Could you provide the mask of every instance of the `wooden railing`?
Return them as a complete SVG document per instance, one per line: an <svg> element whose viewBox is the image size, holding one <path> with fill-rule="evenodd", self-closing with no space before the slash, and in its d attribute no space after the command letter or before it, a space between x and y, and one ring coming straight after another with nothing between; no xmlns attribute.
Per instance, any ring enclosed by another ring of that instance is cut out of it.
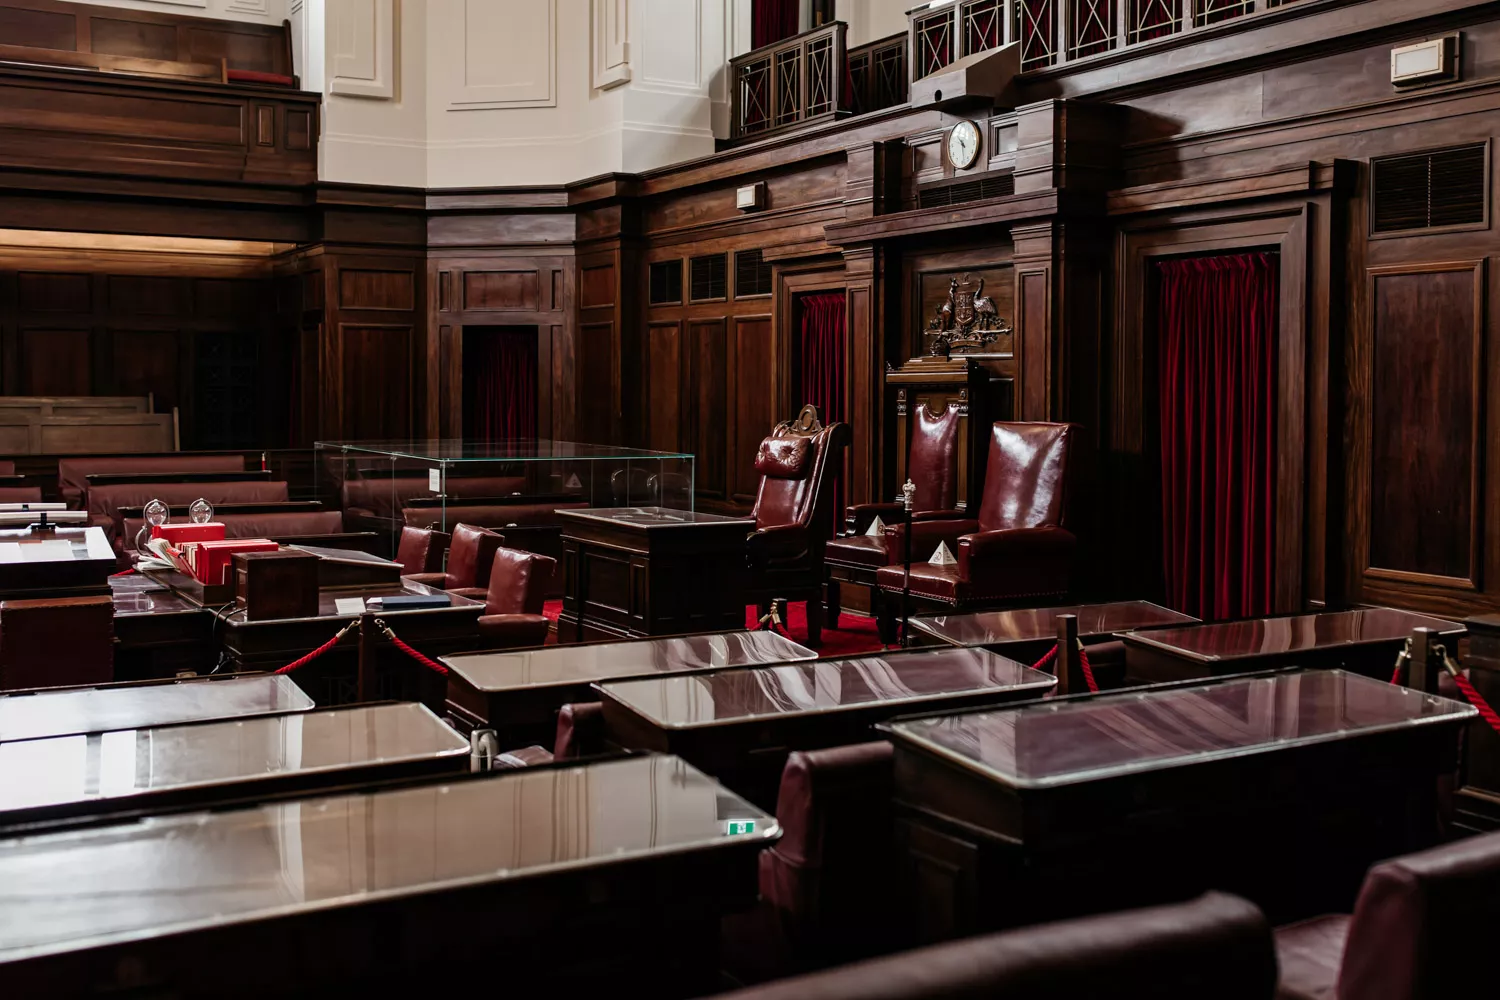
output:
<svg viewBox="0 0 1500 1000"><path fill-rule="evenodd" d="M836 21L752 51L730 61L733 96L731 141L763 136L822 121L848 113L845 89L847 61L845 23Z"/></svg>
<svg viewBox="0 0 1500 1000"><path fill-rule="evenodd" d="M912 15L910 25L911 76L916 80L971 54L1019 41L1022 72L1043 69L1169 36L1191 32L1229 20L1253 17L1307 0L955 0Z"/></svg>
<svg viewBox="0 0 1500 1000"><path fill-rule="evenodd" d="M848 55L849 108L853 114L858 115L906 103L909 98L908 35L903 32L850 49Z"/></svg>

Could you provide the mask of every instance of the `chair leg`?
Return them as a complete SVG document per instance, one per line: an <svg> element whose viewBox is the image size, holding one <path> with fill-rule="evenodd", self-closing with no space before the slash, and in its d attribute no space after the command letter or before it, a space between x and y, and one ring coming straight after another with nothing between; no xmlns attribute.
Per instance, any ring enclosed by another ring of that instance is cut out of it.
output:
<svg viewBox="0 0 1500 1000"><path fill-rule="evenodd" d="M826 598L825 603L827 614L827 624L829 628L837 630L840 626L841 602L841 586L839 581L831 578L826 581Z"/></svg>
<svg viewBox="0 0 1500 1000"><path fill-rule="evenodd" d="M823 623L823 609L822 602L819 596L815 595L806 601L807 636L808 645L815 648L821 644L821 635Z"/></svg>

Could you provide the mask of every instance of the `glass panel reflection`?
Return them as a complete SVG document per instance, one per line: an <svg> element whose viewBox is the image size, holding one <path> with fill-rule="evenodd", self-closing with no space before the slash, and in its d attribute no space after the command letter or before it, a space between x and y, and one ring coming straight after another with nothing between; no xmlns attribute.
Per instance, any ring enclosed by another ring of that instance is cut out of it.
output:
<svg viewBox="0 0 1500 1000"><path fill-rule="evenodd" d="M92 943L197 926L225 924L317 905L347 905L377 895L400 895L460 884L483 884L553 869L626 860L640 855L773 839L780 834L774 820L675 757L645 756L565 768L526 770L387 791L308 799L236 811L192 813L50 835L0 841L0 960L64 951Z"/></svg>
<svg viewBox="0 0 1500 1000"><path fill-rule="evenodd" d="M1236 678L1217 683L943 716L894 724L893 731L947 755L977 765L1009 784L1021 787L1044 787L1277 748L1305 745L1354 735L1475 716L1475 710L1466 705L1335 669L1260 677Z"/></svg>

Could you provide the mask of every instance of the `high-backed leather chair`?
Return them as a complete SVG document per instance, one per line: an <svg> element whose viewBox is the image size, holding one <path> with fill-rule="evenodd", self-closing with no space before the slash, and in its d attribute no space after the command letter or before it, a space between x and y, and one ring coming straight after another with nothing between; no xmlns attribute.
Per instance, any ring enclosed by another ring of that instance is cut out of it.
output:
<svg viewBox="0 0 1500 1000"><path fill-rule="evenodd" d="M924 405L919 405L912 426L907 459L908 475L916 488L913 500L913 520L961 520L965 513L959 509L959 432L963 416L955 405L935 415ZM847 507L847 533L827 543L824 558L828 569L827 606L831 626L837 628L841 605L840 588L842 582L870 587L874 597L877 570L893 561L887 534L873 536L866 533L877 517L886 525L894 525L903 519L903 505L899 500L888 503L868 503Z"/></svg>
<svg viewBox="0 0 1500 1000"><path fill-rule="evenodd" d="M1277 929L1275 937L1281 972L1278 996L1287 1000L1410 1000L1493 995L1495 973L1487 958L1496 927L1500 925L1500 833L1489 833L1373 865L1365 879L1352 915L1327 915Z"/></svg>
<svg viewBox="0 0 1500 1000"><path fill-rule="evenodd" d="M496 649L543 645L551 623L542 613L547 591L558 563L550 557L500 546L493 553L488 583L485 588L449 588L454 594L485 602L485 613L478 620L481 643L484 648Z"/></svg>
<svg viewBox="0 0 1500 1000"><path fill-rule="evenodd" d="M403 576L441 572L444 558L451 537L448 533L432 529L403 525L395 560L403 566Z"/></svg>
<svg viewBox="0 0 1500 1000"><path fill-rule="evenodd" d="M760 902L756 911L724 921L724 952L731 971L743 981L759 981L886 953L900 946L902 928L907 925L899 911L899 866L893 843L893 749L891 743L882 741L790 754L783 770L775 810L783 837L759 856Z"/></svg>
<svg viewBox="0 0 1500 1000"><path fill-rule="evenodd" d="M465 588L476 588L483 592L488 587L491 567L495 553L504 543L503 536L487 529L465 524L457 524L453 530L448 552L447 566L444 572L408 574L407 578L442 590L455 590Z"/></svg>
<svg viewBox="0 0 1500 1000"><path fill-rule="evenodd" d="M722 1000L988 1000L1091 1000L1144 997L1161 1000L1266 1000L1275 993L1276 959L1268 926L1256 906L1240 898L1212 892L1190 902L1118 912L960 940L721 995Z"/></svg>
<svg viewBox="0 0 1500 1000"><path fill-rule="evenodd" d="M931 520L913 523L911 593L915 600L954 609L972 609L1065 595L1068 591L1076 538L1068 528L1073 453L1079 432L1077 425L1062 423L994 423L992 427L981 507L977 519ZM891 532L892 564L877 571L877 582L885 597L881 607L888 619L903 589L904 526ZM947 544L957 564L937 566L927 561L940 543Z"/></svg>
<svg viewBox="0 0 1500 1000"><path fill-rule="evenodd" d="M603 704L598 702L564 704L559 711L553 752L556 759L572 759L604 753L606 748Z"/></svg>
<svg viewBox="0 0 1500 1000"><path fill-rule="evenodd" d="M762 476L753 513L757 530L748 537L749 595L765 612L774 600L807 601L808 643L817 646L821 637L825 547L832 529L833 482L851 439L850 428L841 422L822 426L815 407L805 406L796 420L783 422L761 444L755 460L755 471Z"/></svg>

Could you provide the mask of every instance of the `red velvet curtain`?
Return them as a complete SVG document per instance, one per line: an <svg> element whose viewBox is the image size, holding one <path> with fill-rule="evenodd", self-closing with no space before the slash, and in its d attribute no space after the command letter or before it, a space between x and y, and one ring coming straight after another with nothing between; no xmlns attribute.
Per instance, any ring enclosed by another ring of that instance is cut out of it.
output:
<svg viewBox="0 0 1500 1000"><path fill-rule="evenodd" d="M800 307L799 352L799 395L794 401L798 409L806 403L816 406L823 424L846 420L845 381L845 356L846 324L844 291L802 295L798 300ZM835 524L843 507L842 469L836 479L833 508Z"/></svg>
<svg viewBox="0 0 1500 1000"><path fill-rule="evenodd" d="M1275 354L1278 302L1278 258L1269 252L1165 260L1156 264L1160 280L1159 329L1164 571L1169 604L1182 611L1208 620L1268 614L1273 608Z"/></svg>
<svg viewBox="0 0 1500 1000"><path fill-rule="evenodd" d="M752 49L768 45L798 33L800 18L800 3L796 0L752 0Z"/></svg>
<svg viewBox="0 0 1500 1000"><path fill-rule="evenodd" d="M532 442L537 437L537 333L533 328L507 329L470 329L464 332L464 436L471 441L491 443Z"/></svg>

